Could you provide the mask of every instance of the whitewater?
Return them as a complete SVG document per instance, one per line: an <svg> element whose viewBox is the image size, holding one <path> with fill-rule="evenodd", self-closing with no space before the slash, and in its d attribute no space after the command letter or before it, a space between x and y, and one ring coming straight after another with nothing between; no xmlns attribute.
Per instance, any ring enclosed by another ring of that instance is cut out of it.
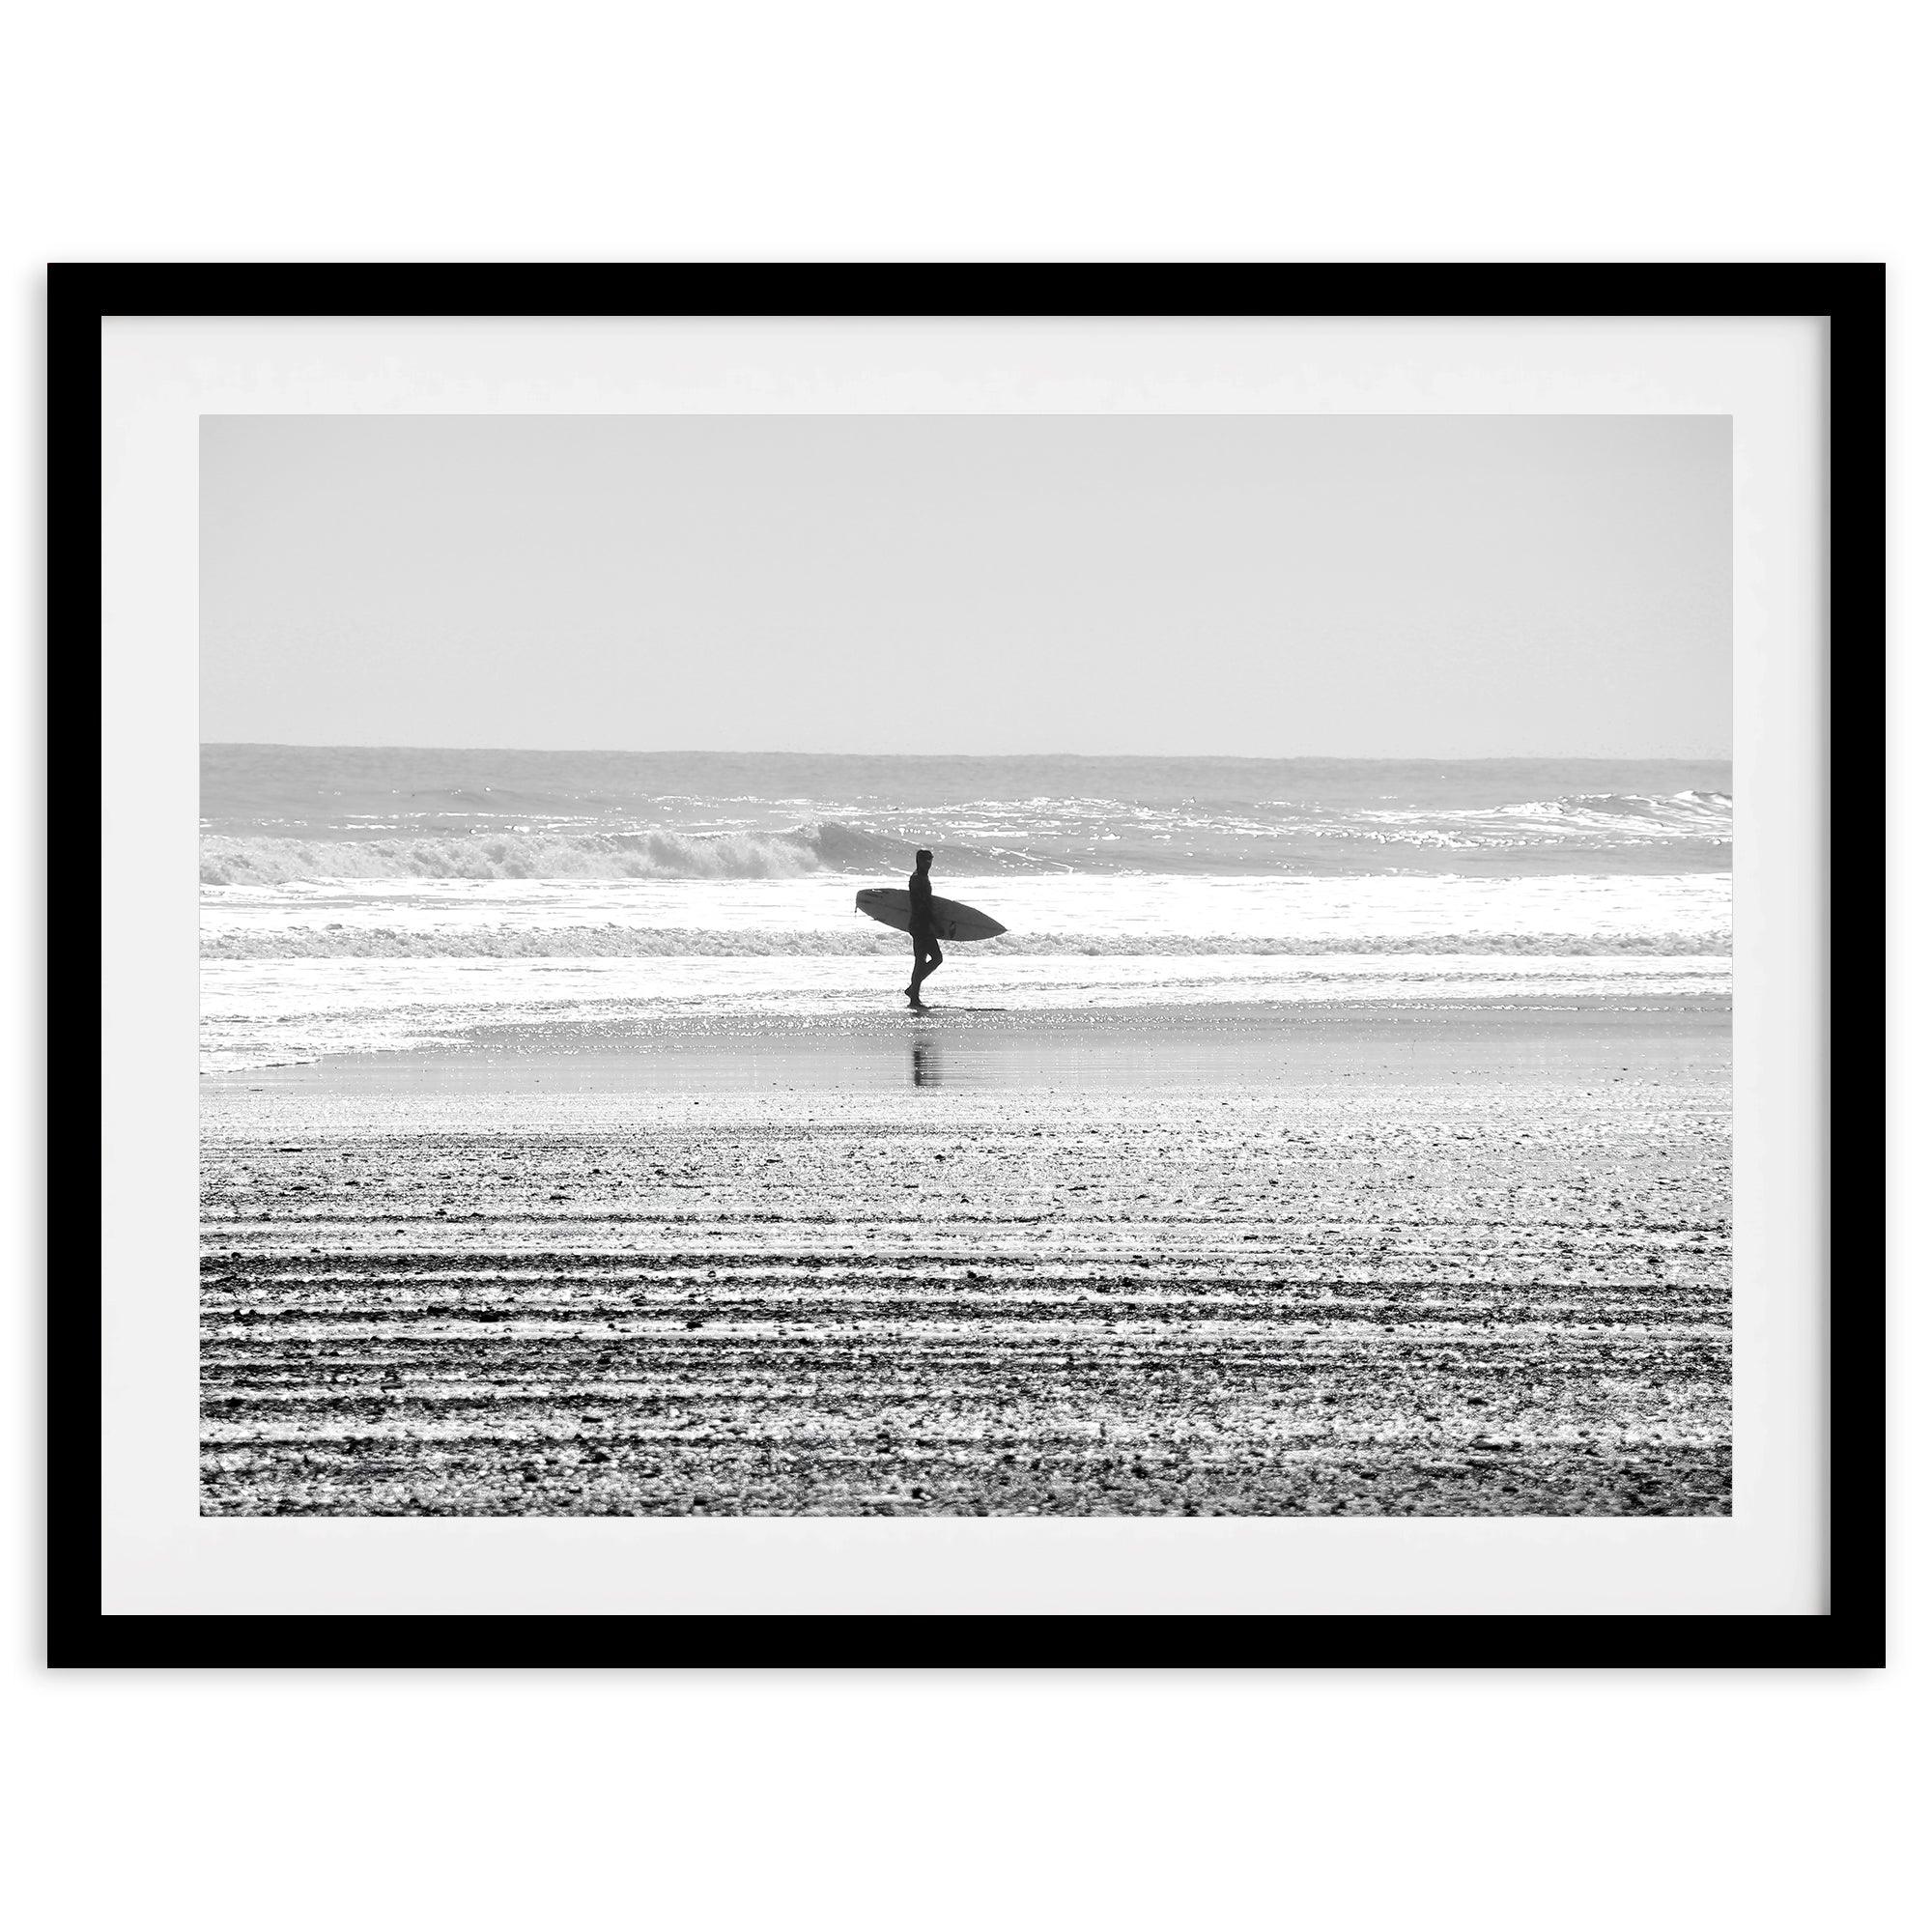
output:
<svg viewBox="0 0 1932 1932"><path fill-rule="evenodd" d="M893 1006L908 943L853 910L860 886L901 883L917 845L932 847L942 891L993 912L1011 929L1004 939L952 949L932 999L1010 1010L1269 1002L1664 999L1729 993L1730 767L1715 762L946 758L526 753L215 746L204 748L201 856L204 1069L238 1068L464 1042L484 1026L644 1030L696 1016L748 1013L835 1023Z"/></svg>

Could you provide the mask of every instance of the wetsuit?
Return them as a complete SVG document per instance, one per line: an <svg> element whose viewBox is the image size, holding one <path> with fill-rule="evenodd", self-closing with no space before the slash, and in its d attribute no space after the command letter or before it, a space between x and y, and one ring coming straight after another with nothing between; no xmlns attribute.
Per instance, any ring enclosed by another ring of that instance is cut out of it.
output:
<svg viewBox="0 0 1932 1932"><path fill-rule="evenodd" d="M914 969L907 994L914 1003L918 1003L923 981L943 963L943 955L937 940L932 912L933 894L928 874L916 870L907 880L911 902L909 927L914 949Z"/></svg>

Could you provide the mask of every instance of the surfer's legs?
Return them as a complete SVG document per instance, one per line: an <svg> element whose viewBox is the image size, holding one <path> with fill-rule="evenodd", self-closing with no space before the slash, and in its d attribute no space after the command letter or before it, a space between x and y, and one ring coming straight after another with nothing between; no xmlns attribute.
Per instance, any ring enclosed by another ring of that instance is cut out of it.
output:
<svg viewBox="0 0 1932 1932"><path fill-rule="evenodd" d="M943 954L936 940L932 937L915 935L914 940L915 960L911 981L907 989L908 998L915 1004L919 1003L920 989L924 980L943 963Z"/></svg>

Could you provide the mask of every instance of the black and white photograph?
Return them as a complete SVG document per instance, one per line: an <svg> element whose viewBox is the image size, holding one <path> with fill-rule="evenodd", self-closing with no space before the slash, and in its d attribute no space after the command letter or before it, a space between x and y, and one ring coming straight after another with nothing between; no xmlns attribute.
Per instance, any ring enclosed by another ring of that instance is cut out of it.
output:
<svg viewBox="0 0 1932 1932"><path fill-rule="evenodd" d="M200 1511L204 1517L1725 1517L1732 1511L1732 436L1724 415L315 414L204 415L200 435Z"/></svg>
<svg viewBox="0 0 1932 1932"><path fill-rule="evenodd" d="M1932 1006L1915 995L1932 919L1904 813L1932 714L1927 627L1923 38L1903 9L1422 7L833 7L135 8L112 1L11 17L3 555L13 602L9 1187L14 1467L0 1505L10 1918L70 1932L191 1919L202 1932L585 1927L1604 1932L1905 1926L1920 1916L1932 1433L1923 1405Z"/></svg>

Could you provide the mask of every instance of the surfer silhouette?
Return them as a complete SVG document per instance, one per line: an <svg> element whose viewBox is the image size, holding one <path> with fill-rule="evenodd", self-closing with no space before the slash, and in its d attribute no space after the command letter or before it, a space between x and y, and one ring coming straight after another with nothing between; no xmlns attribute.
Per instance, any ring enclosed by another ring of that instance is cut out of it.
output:
<svg viewBox="0 0 1932 1932"><path fill-rule="evenodd" d="M916 870L907 878L910 902L909 929L914 949L914 964L911 981L906 989L909 1005L916 1009L923 1008L920 990L925 979L943 964L943 955L937 940L932 908L933 895L929 874L932 856L931 850L923 848L916 852Z"/></svg>

